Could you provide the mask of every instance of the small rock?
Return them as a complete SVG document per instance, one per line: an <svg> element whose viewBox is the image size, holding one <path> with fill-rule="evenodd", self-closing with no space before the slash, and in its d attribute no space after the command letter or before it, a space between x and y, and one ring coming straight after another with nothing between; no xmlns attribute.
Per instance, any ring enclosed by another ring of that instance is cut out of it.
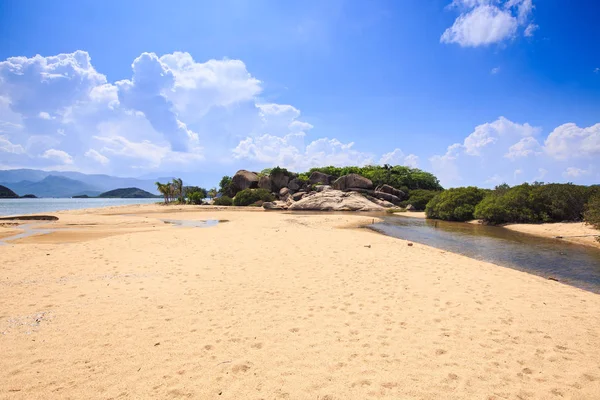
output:
<svg viewBox="0 0 600 400"><path fill-rule="evenodd" d="M413 246L413 243L409 243L407 244L409 247Z"/></svg>

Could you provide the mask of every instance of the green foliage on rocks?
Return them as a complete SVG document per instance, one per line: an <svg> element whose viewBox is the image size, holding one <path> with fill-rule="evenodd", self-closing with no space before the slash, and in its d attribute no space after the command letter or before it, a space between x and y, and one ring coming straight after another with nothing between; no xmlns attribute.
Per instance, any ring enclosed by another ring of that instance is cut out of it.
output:
<svg viewBox="0 0 600 400"><path fill-rule="evenodd" d="M275 200L275 199L271 192L265 189L244 189L236 194L235 198L233 200L233 205L238 206L248 206L259 201L267 202L271 202Z"/></svg>
<svg viewBox="0 0 600 400"><path fill-rule="evenodd" d="M220 196L222 197L215 198L213 204L219 206L231 206L233 205L233 201L231 197L225 196Z"/></svg>

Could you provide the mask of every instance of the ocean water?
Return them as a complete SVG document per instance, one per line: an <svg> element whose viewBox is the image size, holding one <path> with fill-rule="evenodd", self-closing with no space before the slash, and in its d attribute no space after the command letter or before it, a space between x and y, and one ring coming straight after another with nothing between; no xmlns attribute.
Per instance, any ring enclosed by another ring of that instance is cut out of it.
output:
<svg viewBox="0 0 600 400"><path fill-rule="evenodd" d="M36 199L0 199L0 217L28 214L46 213L55 211L116 206L122 205L141 204L150 204L159 202L162 200L157 198L145 199L102 199L96 198L84 199L62 198L40 198Z"/></svg>

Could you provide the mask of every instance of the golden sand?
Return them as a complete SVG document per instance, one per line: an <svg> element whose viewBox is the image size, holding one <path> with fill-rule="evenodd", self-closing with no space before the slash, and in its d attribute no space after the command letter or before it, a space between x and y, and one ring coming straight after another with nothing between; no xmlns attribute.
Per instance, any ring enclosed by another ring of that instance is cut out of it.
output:
<svg viewBox="0 0 600 400"><path fill-rule="evenodd" d="M600 399L600 296L555 282L424 246L376 234L364 229L343 228L371 221L372 217L345 214L303 215L270 212L177 210L157 205L131 208L57 213L61 220L42 226L66 229L0 247L0 398L21 399L171 398L224 399ZM184 228L162 223L161 219L229 220L211 228Z"/></svg>

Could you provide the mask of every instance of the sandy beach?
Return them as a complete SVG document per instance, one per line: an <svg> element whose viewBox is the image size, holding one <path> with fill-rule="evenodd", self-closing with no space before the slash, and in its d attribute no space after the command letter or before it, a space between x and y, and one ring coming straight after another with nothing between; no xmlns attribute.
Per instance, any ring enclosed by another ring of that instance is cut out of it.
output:
<svg viewBox="0 0 600 400"><path fill-rule="evenodd" d="M600 399L600 296L546 279L424 246L380 235L359 227L373 218L356 214L318 215L148 205L53 213L61 220L38 225L59 229L47 235L22 238L0 248L0 399L136 399L143 398L246 399ZM188 228L166 223L162 220L227 220L209 228Z"/></svg>

